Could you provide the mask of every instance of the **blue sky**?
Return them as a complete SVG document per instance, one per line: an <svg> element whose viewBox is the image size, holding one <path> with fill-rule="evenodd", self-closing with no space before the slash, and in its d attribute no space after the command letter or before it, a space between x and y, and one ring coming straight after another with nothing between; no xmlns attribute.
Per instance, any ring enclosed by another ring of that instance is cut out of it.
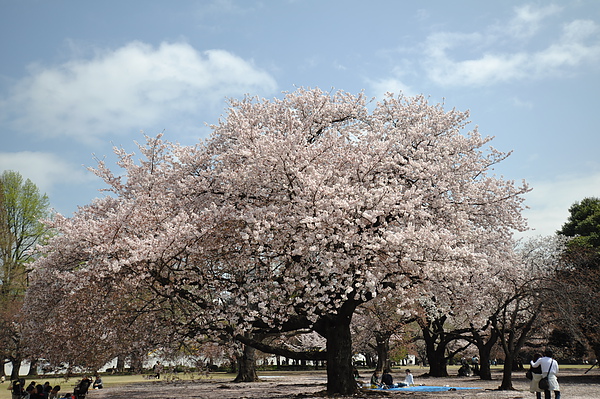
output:
<svg viewBox="0 0 600 399"><path fill-rule="evenodd" d="M454 1L254 0L153 1L0 0L0 170L17 170L47 193L55 210L67 215L101 195L102 182L85 169L99 158L113 162L112 145L135 149L134 141L143 141L142 131L151 136L164 131L165 139L191 145L211 131L205 125L215 123L225 112L227 97L240 98L247 94L272 98L300 86L359 92L379 98L386 92L429 95L432 102L444 101L446 107L471 111L471 119L484 135L494 136L493 147L514 153L495 169L495 173L519 182L524 178L534 189L527 197L526 215L533 230L528 235L552 235L567 219L569 205L588 196L600 196L600 2L594 0L528 1Z"/></svg>

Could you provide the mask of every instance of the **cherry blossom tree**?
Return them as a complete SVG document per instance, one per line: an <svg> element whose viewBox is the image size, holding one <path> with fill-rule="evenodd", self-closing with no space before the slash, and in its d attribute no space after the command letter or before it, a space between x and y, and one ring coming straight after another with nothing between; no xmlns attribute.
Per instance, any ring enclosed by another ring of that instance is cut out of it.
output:
<svg viewBox="0 0 600 399"><path fill-rule="evenodd" d="M536 329L545 322L542 316L543 312L549 310L550 306L544 299L547 295L552 278L560 261L560 256L564 250L566 240L559 236L531 238L519 243L515 251L517 267L510 272L504 274L494 296L490 296L489 308L491 312L489 319L505 355L505 359L502 382L499 389L512 390L512 376L513 366L521 349Z"/></svg>
<svg viewBox="0 0 600 399"><path fill-rule="evenodd" d="M402 295L396 295L391 297L381 296L360 306L357 310L353 318L352 329L355 343L362 340L362 347L367 346L374 350L377 356L377 362L374 368L380 372L390 367L390 353L394 348L392 345L396 343L400 344L400 337L403 333L406 325L416 320L413 310L413 303L414 293L407 288L402 291Z"/></svg>
<svg viewBox="0 0 600 399"><path fill-rule="evenodd" d="M252 344L245 335L311 329L326 339L328 393L350 394L357 389L352 376L350 321L357 307L377 297L397 295L404 288L438 275L460 280L471 268L488 268L488 260L508 246L512 232L525 227L520 214L524 194L528 188L489 174L493 166L508 156L492 148L484 149L491 139L481 137L476 128L467 132L468 113L429 104L422 96L411 98L389 96L372 106L361 94L325 93L317 89L300 89L272 102L250 97L233 101L226 117L215 126L211 138L191 148L163 141L160 136L139 147L145 158L136 163L132 154L117 150L124 173L116 175L101 161L95 171L107 182L112 195L85 208L71 219L58 218L52 226L62 233L46 246L46 256L37 262L36 269L56 269L66 258L75 260L59 273L71 276L89 274L109 279L114 275L140 292L150 292L156 300L145 305L159 313L164 302L178 305L174 318L198 326L219 324L242 342Z"/></svg>

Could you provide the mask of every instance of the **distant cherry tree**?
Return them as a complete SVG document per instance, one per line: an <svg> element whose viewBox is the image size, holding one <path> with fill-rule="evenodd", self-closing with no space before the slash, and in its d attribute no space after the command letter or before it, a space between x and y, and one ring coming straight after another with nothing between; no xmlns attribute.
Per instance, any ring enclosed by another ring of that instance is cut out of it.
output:
<svg viewBox="0 0 600 399"><path fill-rule="evenodd" d="M45 256L35 264L37 270L54 269L58 279L74 279L84 286L87 280L76 276L93 275L107 284L126 284L149 299L142 310L171 313L174 321L190 330L204 326L225 329L246 344L253 344L248 336L310 328L325 338L329 393L349 394L357 390L352 374L351 318L358 306L378 297L401 295L405 287L444 279L463 279L474 268L488 268L488 261L511 248L511 232L525 228L521 213L523 197L528 188L489 174L493 166L509 155L485 146L492 140L481 136L476 129L467 132L468 113L429 104L424 97L388 96L376 104L369 104L362 94L326 93L316 89L299 89L281 99L265 100L251 97L231 101L227 116L213 127L212 137L192 147L166 142L159 136L138 147L144 158L136 162L133 155L117 149L123 171L115 175L102 161L94 171L105 180L112 195L80 210L73 218L57 218L51 225L62 233L45 247Z"/></svg>

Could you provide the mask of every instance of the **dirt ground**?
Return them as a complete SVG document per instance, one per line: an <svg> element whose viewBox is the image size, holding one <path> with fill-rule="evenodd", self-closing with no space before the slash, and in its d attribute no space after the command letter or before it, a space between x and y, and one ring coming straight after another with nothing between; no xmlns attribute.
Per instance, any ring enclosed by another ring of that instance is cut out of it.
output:
<svg viewBox="0 0 600 399"><path fill-rule="evenodd" d="M207 399L294 399L323 397L326 386L326 376L323 370L313 372L282 372L258 373L262 381L254 383L232 383L230 378L226 379L215 376L194 381L176 382L152 381L90 392L86 399L182 399L186 398ZM471 387L477 389L424 393L373 391L362 391L352 398L367 398L371 399L384 398L400 398L497 399L535 398L534 394L529 392L529 385L523 373L514 373L513 378L514 391L496 391L501 381L501 373L494 372L492 381L483 381L473 377L428 378L420 375L419 370L414 370L415 383L430 386ZM600 370L595 368L586 374L580 369L560 371L559 381L562 399L587 399L600 398ZM404 377L400 371L394 371L395 380L401 381ZM361 376L364 381L368 381L370 377L365 370Z"/></svg>

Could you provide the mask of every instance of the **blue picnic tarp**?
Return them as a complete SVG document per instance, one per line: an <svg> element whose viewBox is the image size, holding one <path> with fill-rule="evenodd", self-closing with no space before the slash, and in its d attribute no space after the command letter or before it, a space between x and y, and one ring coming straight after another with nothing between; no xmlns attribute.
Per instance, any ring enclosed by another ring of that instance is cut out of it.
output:
<svg viewBox="0 0 600 399"><path fill-rule="evenodd" d="M414 386L412 387L384 388L376 388L371 390L394 391L420 392L437 392L455 390L480 389L483 388L471 387L460 387L438 386Z"/></svg>

